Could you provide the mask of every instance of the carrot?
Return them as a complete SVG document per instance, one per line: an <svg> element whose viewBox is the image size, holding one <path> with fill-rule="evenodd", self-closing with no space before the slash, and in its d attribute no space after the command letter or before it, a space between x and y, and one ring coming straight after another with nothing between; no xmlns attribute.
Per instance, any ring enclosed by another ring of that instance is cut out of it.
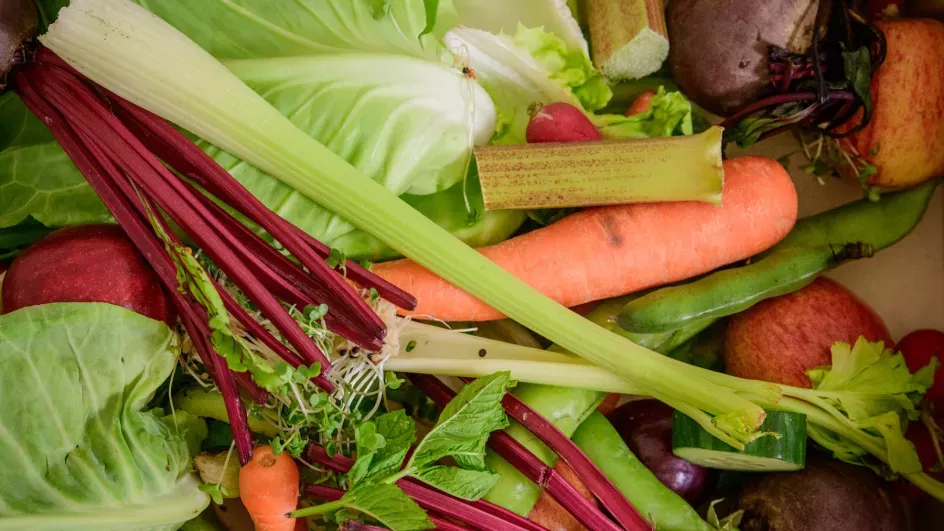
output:
<svg viewBox="0 0 944 531"><path fill-rule="evenodd" d="M637 96L627 110L624 116L629 116L647 111L649 108L652 100L656 93L654 90L645 90Z"/></svg>
<svg viewBox="0 0 944 531"><path fill-rule="evenodd" d="M620 205L589 209L570 215L552 225L479 250L486 256L511 273L558 302L571 307L689 278L753 255L773 245L789 232L797 217L797 196L790 177L778 162L764 157L742 157L724 162L725 182L722 207L693 202ZM419 303L414 314L431 316L446 321L480 321L502 318L500 313L408 259L374 265L373 272L417 297Z"/></svg>
<svg viewBox="0 0 944 531"><path fill-rule="evenodd" d="M251 461L241 468L239 475L240 499L248 511L257 531L294 531L296 527L296 519L286 516L296 509L299 495L299 472L294 460L286 453L275 455L268 445L255 448Z"/></svg>
<svg viewBox="0 0 944 531"><path fill-rule="evenodd" d="M537 502L527 516L529 520L549 530L558 531L587 531L585 527L553 498L544 490L541 494ZM599 508L599 504L591 492L573 470L563 460L559 460L554 467L566 481L576 488L579 493Z"/></svg>

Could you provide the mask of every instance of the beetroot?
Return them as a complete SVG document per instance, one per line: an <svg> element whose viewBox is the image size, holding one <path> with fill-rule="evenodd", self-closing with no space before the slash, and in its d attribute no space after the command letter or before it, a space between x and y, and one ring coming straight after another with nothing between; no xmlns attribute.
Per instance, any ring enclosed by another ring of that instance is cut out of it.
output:
<svg viewBox="0 0 944 531"><path fill-rule="evenodd" d="M581 110L567 103L552 103L542 107L531 119L526 130L526 139L528 143L575 142L602 140L602 135Z"/></svg>
<svg viewBox="0 0 944 531"><path fill-rule="evenodd" d="M672 422L673 408L657 400L648 399L632 401L614 410L608 417L630 449L651 472L667 487L692 504L700 502L710 485L710 472L707 468L696 465L675 456L672 451Z"/></svg>
<svg viewBox="0 0 944 531"><path fill-rule="evenodd" d="M5 88L7 75L20 58L24 42L31 38L36 34L38 23L38 18L35 5L33 0L1 0L0 5L0 93Z"/></svg>
<svg viewBox="0 0 944 531"><path fill-rule="evenodd" d="M55 231L29 247L14 260L3 280L2 293L2 312L8 313L24 307L57 302L104 302L121 306L146 316L173 325L175 313L155 274L119 226L111 225L87 225Z"/></svg>

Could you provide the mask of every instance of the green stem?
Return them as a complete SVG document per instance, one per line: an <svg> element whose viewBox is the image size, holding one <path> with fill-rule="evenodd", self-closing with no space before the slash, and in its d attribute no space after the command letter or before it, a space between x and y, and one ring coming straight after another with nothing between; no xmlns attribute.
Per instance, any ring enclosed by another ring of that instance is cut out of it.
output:
<svg viewBox="0 0 944 531"><path fill-rule="evenodd" d="M308 507L296 510L289 514L289 518L301 518L314 516L336 511L343 508L346 505L340 500L334 501L315 506Z"/></svg>

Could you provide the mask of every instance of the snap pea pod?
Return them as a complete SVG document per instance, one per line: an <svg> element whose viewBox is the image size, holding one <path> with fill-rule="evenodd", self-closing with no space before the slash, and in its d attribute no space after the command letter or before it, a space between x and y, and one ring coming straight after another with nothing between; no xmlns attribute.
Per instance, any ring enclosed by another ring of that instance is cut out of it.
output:
<svg viewBox="0 0 944 531"><path fill-rule="evenodd" d="M567 436L571 436L588 415L592 414L607 394L603 392L525 383L519 383L512 391L516 396L549 420ZM499 480L484 499L526 517L541 495L541 488L522 474L514 467L490 451L486 456L486 464L501 476ZM629 300L632 296L604 301L585 317L590 320L615 332L641 345L665 354L683 344L708 326L710 322L698 322L681 330L660 334L631 334L621 329L610 320L611 316ZM555 465L557 456L529 431L518 423L512 422L506 431L548 465ZM562 348L552 345L549 350L564 352Z"/></svg>
<svg viewBox="0 0 944 531"><path fill-rule="evenodd" d="M668 332L695 321L714 318L741 312L763 300L793 292L809 284L825 271L846 261L871 256L871 245L850 243L844 246L823 245L807 247L794 247L781 249L745 266L716 272L702 282L667 287L628 304L620 311L616 319L619 326L634 333L658 334Z"/></svg>
<svg viewBox="0 0 944 531"><path fill-rule="evenodd" d="M763 300L795 291L810 283L820 274L847 260L868 256L897 242L911 232L920 221L940 180L936 179L910 190L883 195L880 201L861 200L800 220L785 239L747 265L719 271L688 283L659 289L631 301L614 318L620 326L632 333L660 333L677 329L698 321L716 319L742 311Z"/></svg>
<svg viewBox="0 0 944 531"><path fill-rule="evenodd" d="M613 426L601 413L593 412L575 431L572 438L574 442L601 470L638 510L642 514L655 524L658 531L712 531L712 527L699 517L697 513L685 500L661 483L629 449Z"/></svg>

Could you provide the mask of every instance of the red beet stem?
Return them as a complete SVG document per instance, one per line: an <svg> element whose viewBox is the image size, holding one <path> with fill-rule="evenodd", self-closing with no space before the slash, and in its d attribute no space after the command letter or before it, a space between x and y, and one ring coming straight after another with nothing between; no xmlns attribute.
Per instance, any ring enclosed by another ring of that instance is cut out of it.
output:
<svg viewBox="0 0 944 531"><path fill-rule="evenodd" d="M543 488L562 506L587 528L597 531L619 531L621 528L608 518L555 470L543 462L531 452L504 431L492 432L489 442L489 447L526 476ZM427 375L411 374L409 380L442 408L456 395L449 387L435 377ZM628 531L652 529L650 525L644 523L642 527L627 527Z"/></svg>
<svg viewBox="0 0 944 531"><path fill-rule="evenodd" d="M51 132L122 226L140 252L146 257L172 297L180 315L199 348L206 348L205 359L209 359L208 371L216 375L215 380L222 393L225 388L224 400L231 423L241 462L248 463L252 454L252 443L245 410L232 385L232 375L224 363L222 372L213 364L215 355L207 346L204 339L199 333L193 320L194 310L183 298L178 291L176 272L166 250L152 233L150 226L138 215L139 209L131 203L136 199L126 197L112 179L121 177L112 163L101 155L101 147L76 132L61 113L42 98L32 87L36 79L43 76L32 67L17 72L16 79L19 92L25 105L45 123Z"/></svg>
<svg viewBox="0 0 944 531"><path fill-rule="evenodd" d="M295 289L287 289L279 295L282 299L295 305L301 309L310 304L315 305L325 302L330 309L325 316L325 323L329 329L370 351L379 351L383 345L385 326L377 314L368 308L371 317L370 322L356 322L351 318L351 310L344 310L346 302L334 298L332 293L323 294L322 285L279 252L251 230L233 217L207 197L185 183L191 191L216 217L224 226L246 244L251 254ZM339 278L335 271L327 271L332 277ZM369 334L361 333L362 329L370 329ZM364 305L363 299L357 298L359 304Z"/></svg>
<svg viewBox="0 0 944 531"><path fill-rule="evenodd" d="M115 106L118 117L160 158L191 179L262 227L281 243L307 267L315 273L323 269L318 264L329 256L330 248L281 218L269 209L203 151L167 122L158 116L121 98L105 89L100 89ZM379 296L404 309L413 309L417 306L415 298L392 284L366 270L354 261L347 260L346 267L350 279L365 287L377 289ZM64 70L82 80L89 81L47 48L40 48L35 57L38 63ZM324 277L340 293L350 292L350 286ZM348 302L354 305L356 294L349 294Z"/></svg>
<svg viewBox="0 0 944 531"><path fill-rule="evenodd" d="M504 521L486 513L474 509L465 502L421 485L402 480L397 482L398 486L419 505L425 509L462 522L469 527L440 527L440 522L449 522L434 514L429 515L431 519L437 525L437 529L477 529L483 531L522 531L526 529L512 523ZM308 485L302 487L303 495L330 502L341 498L345 494L342 490L321 485Z"/></svg>
<svg viewBox="0 0 944 531"><path fill-rule="evenodd" d="M511 393L505 393L502 404L506 412L529 430L565 461L619 524L628 530L637 529L650 529L650 525L592 460L568 437L544 417Z"/></svg>
<svg viewBox="0 0 944 531"><path fill-rule="evenodd" d="M543 527L523 517L504 508L483 500L479 500L471 502L452 498L458 502L468 505L473 509L492 516L503 522L512 524L517 529L522 529L528 531L544 531ZM305 452L308 459L336 472L345 473L353 466L354 460L339 454L330 457L322 446L310 444ZM397 484L406 490L403 485L408 484L412 485L411 489L417 489L438 492L422 483L410 478L400 480ZM476 513L475 518L480 518L482 514ZM489 518L488 522L495 522Z"/></svg>
<svg viewBox="0 0 944 531"><path fill-rule="evenodd" d="M78 130L109 146L108 157L125 167L125 173L149 196L158 199L158 203L203 249L247 294L286 337L308 363L320 362L323 367L330 367L330 363L275 298L231 249L229 245L239 245L234 241L228 241L219 235L220 227L212 227L204 221L211 216L174 176L109 112L83 83L56 69L46 69L40 79L49 82L37 84L39 93L51 101L79 101L77 105L61 110ZM333 390L333 385L323 377L320 382L326 389Z"/></svg>

